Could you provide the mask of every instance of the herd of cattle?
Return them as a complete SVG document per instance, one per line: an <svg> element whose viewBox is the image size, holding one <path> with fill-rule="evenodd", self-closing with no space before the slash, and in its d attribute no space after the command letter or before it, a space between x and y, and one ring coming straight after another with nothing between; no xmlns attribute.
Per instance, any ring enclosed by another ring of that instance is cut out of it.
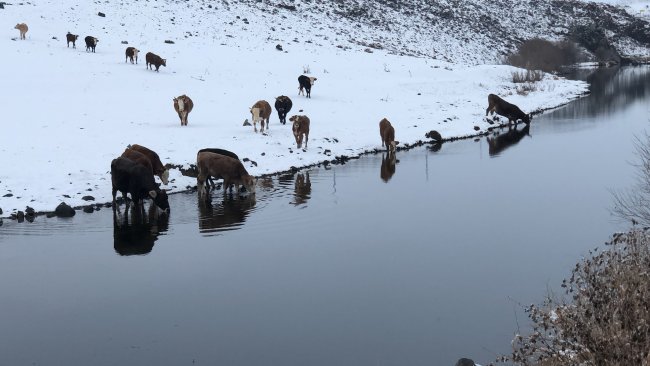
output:
<svg viewBox="0 0 650 366"><path fill-rule="evenodd" d="M165 211L170 209L167 194L154 179L154 175L159 176L163 184L168 184L169 171L165 169L157 153L143 146L135 144L128 146L121 156L111 161L111 171L113 206L117 208L116 199L117 190L121 192L126 203L128 193L134 203L138 204L146 198L151 198L156 206ZM236 154L225 149L201 149L197 154L197 183L199 198L205 195L213 178L223 180L224 193L235 186L238 192L241 184L250 194L255 192L256 180L246 170ZM515 124L520 120L529 125L532 116L523 112L517 106L506 101L494 94L489 94L487 113L496 113L507 118L509 126L514 120ZM268 129L272 108L266 100L259 100L250 109L251 117L255 133L259 121L261 132ZM302 148L303 138L307 149L310 127L310 119L304 115L293 115L289 119L292 123L292 130L298 149ZM395 161L395 151L399 142L395 140L395 129L385 117L379 123L381 142L386 148L389 154L388 161ZM192 99L185 94L173 99L173 105L183 126L188 125L188 116L194 105ZM286 124L286 117L293 105L289 97L282 95L276 98L274 105L281 124ZM317 78L301 74L298 78L298 95L303 95L307 98L311 98L311 90ZM166 66L166 60L155 54L148 52L145 57L147 69L159 71L160 66ZM134 47L127 47L125 53L125 62L138 63L139 50ZM87 52L94 52L99 40L91 35L84 38ZM76 48L76 42L79 36L68 32L66 36L67 45ZM19 23L14 27L20 31L20 39L24 39L29 27L24 23Z"/></svg>

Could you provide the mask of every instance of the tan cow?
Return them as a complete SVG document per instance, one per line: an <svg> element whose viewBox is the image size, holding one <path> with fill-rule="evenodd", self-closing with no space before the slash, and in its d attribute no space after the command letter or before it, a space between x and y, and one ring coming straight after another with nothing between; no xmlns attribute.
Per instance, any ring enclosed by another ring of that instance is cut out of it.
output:
<svg viewBox="0 0 650 366"><path fill-rule="evenodd" d="M232 189L231 184L234 184L237 192L239 191L239 186L243 185L249 193L254 194L255 192L256 179L252 176L248 174L241 161L224 155L210 152L199 152L197 155L197 171L198 169L197 184L198 192L200 197L207 193L206 186L206 179L211 176L217 179L223 179L224 195L229 187Z"/></svg>
<svg viewBox="0 0 650 366"><path fill-rule="evenodd" d="M263 100L258 100L250 109L252 116L252 122L256 133L257 129L256 124L259 120L261 128L260 132L264 132L265 121L267 129L269 129L269 121L272 110L270 105L267 101Z"/></svg>
<svg viewBox="0 0 650 366"><path fill-rule="evenodd" d="M395 141L395 131L393 127L389 121L384 117L379 124L381 140L382 140L382 146L386 146L387 150L391 152L396 152L396 147L399 143L399 141Z"/></svg>
<svg viewBox="0 0 650 366"><path fill-rule="evenodd" d="M28 31L28 27L27 24L23 23L18 23L20 24L16 24L15 29L18 29L20 33L20 38L21 40L25 40L26 38L26 32Z"/></svg>
<svg viewBox="0 0 650 366"><path fill-rule="evenodd" d="M136 144L132 144L127 147L127 149L134 150L143 154L149 159L153 170L153 174L159 176L163 184L167 185L169 177L169 170L165 168L160 159L158 154L154 151L144 146Z"/></svg>
<svg viewBox="0 0 650 366"><path fill-rule="evenodd" d="M301 115L294 115L289 119L293 124L292 128L293 134L297 144L297 148L301 148L302 145L303 135L305 139L305 149L307 148L309 132L310 132L310 120L307 116Z"/></svg>
<svg viewBox="0 0 650 366"><path fill-rule="evenodd" d="M179 117L181 122L181 126L187 126L188 120L188 114L192 111L193 107L193 101L187 96L183 94L179 97L173 98L174 105L174 109L175 109Z"/></svg>

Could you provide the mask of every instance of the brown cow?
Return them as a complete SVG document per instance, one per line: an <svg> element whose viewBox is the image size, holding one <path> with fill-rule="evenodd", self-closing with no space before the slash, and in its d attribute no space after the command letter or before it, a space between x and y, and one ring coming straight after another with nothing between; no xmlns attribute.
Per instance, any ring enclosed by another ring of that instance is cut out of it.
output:
<svg viewBox="0 0 650 366"><path fill-rule="evenodd" d="M159 56L151 52L149 52L145 55L147 68L153 70L152 65L156 67L156 71L158 72L161 65L166 67L166 59L163 59Z"/></svg>
<svg viewBox="0 0 650 366"><path fill-rule="evenodd" d="M125 53L125 64L130 58L131 63L133 64L135 59L135 64L139 63L138 62L138 55L139 51L137 48L133 47L127 47Z"/></svg>
<svg viewBox="0 0 650 366"><path fill-rule="evenodd" d="M512 121L515 121L515 125L519 119L526 123L530 123L531 114L526 114L517 106L506 101L494 94L489 94L488 99L489 106L486 110L486 117L489 112L496 113L507 118L510 125Z"/></svg>
<svg viewBox="0 0 650 366"><path fill-rule="evenodd" d="M305 149L307 148L309 132L310 130L310 120L307 116L301 115L294 115L289 119L293 124L292 128L293 134L297 144L297 148L301 148L303 137L305 137Z"/></svg>
<svg viewBox="0 0 650 366"><path fill-rule="evenodd" d="M153 174L153 167L151 161L147 156L136 150L127 147L121 155L121 156L141 165L145 167Z"/></svg>
<svg viewBox="0 0 650 366"><path fill-rule="evenodd" d="M173 99L173 105L179 117L181 122L181 126L186 126L188 122L188 114L192 111L193 107L193 101L187 95L183 94Z"/></svg>
<svg viewBox="0 0 650 366"><path fill-rule="evenodd" d="M157 153L141 145L136 144L128 145L128 148L139 152L143 154L148 157L151 163L153 171L153 174L159 176L164 185L168 185L169 170L165 169Z"/></svg>
<svg viewBox="0 0 650 366"><path fill-rule="evenodd" d="M382 146L386 146L387 150L390 152L395 152L396 148L400 141L395 141L395 131L393 127L389 121L385 118L380 121L379 126L380 130L380 134L382 142Z"/></svg>
<svg viewBox="0 0 650 366"><path fill-rule="evenodd" d="M70 43L74 44L73 45L73 48L76 48L76 40L77 40L79 36L77 35L71 34L69 31L66 35L67 46L68 48Z"/></svg>
<svg viewBox="0 0 650 366"><path fill-rule="evenodd" d="M267 129L269 128L269 121L272 110L270 105L267 101L263 100L258 100L250 109L252 116L252 122L256 133L257 129L256 124L259 120L261 128L261 132L264 132L265 121Z"/></svg>
<svg viewBox="0 0 650 366"><path fill-rule="evenodd" d="M28 27L27 24L23 23L18 23L20 24L16 24L15 29L18 29L20 33L20 39L22 40L26 39L26 32L28 31Z"/></svg>
<svg viewBox="0 0 650 366"><path fill-rule="evenodd" d="M197 155L197 168L198 172L197 181L197 185L199 197L208 192L205 187L207 178L211 176L217 179L223 179L224 195L229 187L232 193L231 183L235 185L238 193L240 185L244 185L247 191L254 195L256 181L254 177L248 174L241 161L224 155L208 152L199 152Z"/></svg>

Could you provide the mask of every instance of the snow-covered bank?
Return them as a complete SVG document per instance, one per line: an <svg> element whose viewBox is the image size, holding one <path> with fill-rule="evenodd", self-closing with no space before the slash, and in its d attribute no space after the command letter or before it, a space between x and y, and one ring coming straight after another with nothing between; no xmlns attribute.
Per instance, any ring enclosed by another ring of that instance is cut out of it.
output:
<svg viewBox="0 0 650 366"><path fill-rule="evenodd" d="M490 125L484 119L488 93L497 93L527 112L561 105L585 92L586 83L547 76L526 96L519 95L510 80L514 68L506 66L461 66L434 60L392 55L376 49L373 53L302 42L283 43L284 52L275 50L276 42L254 37L257 24L249 19L251 29L236 38L207 26L203 27L172 13L160 17L175 18L174 26L159 29L149 18L156 12L108 13L106 18L96 17L97 8L77 6L72 16L66 6L45 2L43 7L13 6L3 10L0 44L3 56L0 97L4 111L0 137L0 206L6 215L29 206L39 211L52 211L62 200L73 206L89 203L80 198L91 194L97 203L111 201L110 162L133 142L155 149L164 163L187 165L194 162L199 148L216 147L227 149L255 162L244 164L252 175L266 174L312 164L341 155L353 156L381 146L378 123L384 116L391 121L401 144L423 140L426 132L434 129L445 138L476 135L475 125L485 132ZM312 119L308 150L296 150L290 125L280 125L274 110L268 135L253 132L252 127L241 125L250 116L249 107L260 98L272 103L278 95L287 95L294 101L291 114L306 114ZM196 104L186 127L182 127L172 105L172 97L187 93ZM308 69L308 74L318 77L310 99L297 95L297 77ZM144 54L150 50L168 60L158 73L144 69ZM167 189L177 192L197 183L173 169ZM138 66L125 63L123 39L142 51ZM85 52L82 38L90 34L100 39L96 54ZM12 26L17 22L27 22L30 28L25 41L10 40L19 34ZM67 31L81 35L76 49L66 48L65 35ZM194 34L184 39L180 29ZM164 39L173 39L176 44L164 44Z"/></svg>

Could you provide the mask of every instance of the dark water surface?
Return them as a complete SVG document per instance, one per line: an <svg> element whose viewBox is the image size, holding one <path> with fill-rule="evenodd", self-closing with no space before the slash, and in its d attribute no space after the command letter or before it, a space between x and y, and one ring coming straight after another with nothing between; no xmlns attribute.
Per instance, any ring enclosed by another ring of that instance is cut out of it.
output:
<svg viewBox="0 0 650 366"><path fill-rule="evenodd" d="M168 220L144 216L137 225L104 209L93 214L78 213L72 220L38 217L34 223L17 223L6 220L0 230L0 365L453 365L460 356L485 364L510 349L510 342L519 325L524 331L527 321L520 305L541 301L549 289L558 289L561 280L590 248L601 246L613 232L628 227L610 215L611 190L630 187L634 178L634 136L644 133L650 112L650 68L604 69L587 78L594 83L593 95L535 118L528 131L502 132L500 139L447 143L437 152L422 148L397 153L398 164L392 169L390 160L375 154L329 169L316 169L260 181L255 198L224 199L216 192L211 205L199 204L195 193L171 195L172 213Z"/></svg>

